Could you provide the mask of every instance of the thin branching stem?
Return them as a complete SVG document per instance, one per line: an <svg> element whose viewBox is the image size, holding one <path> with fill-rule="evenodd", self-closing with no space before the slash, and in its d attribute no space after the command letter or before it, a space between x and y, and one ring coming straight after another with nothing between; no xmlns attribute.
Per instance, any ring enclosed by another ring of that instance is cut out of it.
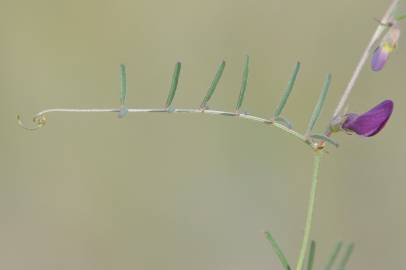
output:
<svg viewBox="0 0 406 270"><path fill-rule="evenodd" d="M332 117L333 122L342 112L346 104L350 94L367 60L372 49L387 28L387 24L392 18L394 12L400 0L393 0L382 18L369 42L362 55L353 73L351 78L340 99ZM312 187L310 193L310 197L306 217L305 230L301 248L296 267L296 270L302 270L307 247L310 235L316 193L318 178L319 166L321 157L321 153L316 153L315 155L313 176L312 181ZM322 146L323 142L319 145Z"/></svg>
<svg viewBox="0 0 406 270"><path fill-rule="evenodd" d="M261 123L278 128L294 137L307 145L315 151L314 158L313 173L306 216L303 239L296 265L296 270L303 270L303 267L311 233L313 214L315 207L316 196L321 156L325 140L335 145L336 143L319 134L312 134L313 128L320 114L323 103L326 96L330 80L330 76L327 78L324 89L310 121L307 131L303 134L289 127L289 123L280 115L293 88L294 83L300 67L300 63L297 64L291 79L279 105L276 110L272 119L268 119L240 112L246 91L248 76L248 67L249 59L247 56L243 73L242 85L236 107L236 112L232 112L208 109L207 105L215 90L225 68L225 61L221 63L204 99L199 109L181 109L171 108L172 103L175 96L179 77L180 67L180 63L176 64L170 90L165 105L166 108L148 108L142 109L125 107L125 102L127 91L126 73L125 66L121 64L121 81L120 104L123 108L91 108L75 109L63 108L47 109L40 112L35 115L33 120L36 126L32 128L26 127L22 122L20 116L17 116L18 122L21 126L29 130L35 130L45 125L47 114L59 112L80 113L120 113L119 117L124 116L124 107L126 113L196 113L210 115L220 115L245 119ZM393 20L393 14L400 0L392 0L390 5L382 18L363 53L339 101L335 110L331 121L333 122L341 116L356 82L375 44L387 29L387 24ZM270 234L267 236L271 241L275 250L285 269L291 269L283 253ZM315 245L316 244L312 243L309 257L308 269L312 270ZM351 254L353 246L351 245L348 249L346 255L341 262L340 267L344 268ZM338 248L330 259L326 269L330 269L333 264L339 250ZM284 124L278 123L278 119L286 123ZM398 18L403 20L405 15ZM328 131L325 136L331 135ZM318 141L314 141L311 139L317 139Z"/></svg>
<svg viewBox="0 0 406 270"><path fill-rule="evenodd" d="M309 146L314 150L318 150L317 149L318 144L314 142L308 140L304 135L299 132L289 128L283 125L272 120L244 113L231 112L218 110L206 109L176 109L176 108L169 110L166 108L152 108L142 109L132 108L128 108L128 113L196 113L210 115L218 115L234 117L245 119L266 124L278 128L287 133L293 136L304 143ZM44 118L46 114L59 112L80 113L116 113L121 110L118 108L106 108L104 109L92 108L72 109L66 108L56 108L52 109L48 109L38 112L34 117L34 123L36 119ZM20 126L25 127L19 117L18 117ZM45 123L43 121L42 127Z"/></svg>
<svg viewBox="0 0 406 270"><path fill-rule="evenodd" d="M318 180L319 171L320 163L322 152L318 151L314 156L313 173L310 193L305 223L304 234L300 251L296 266L296 270L302 270L303 268L304 261L309 240L310 237L312 221L315 204L316 195Z"/></svg>
<svg viewBox="0 0 406 270"><path fill-rule="evenodd" d="M381 23L379 23L375 31L363 53L355 69L349 82L342 95L334 112L333 116L333 120L338 117L346 105L349 96L355 84L355 83L359 76L361 71L365 64L373 47L384 32L387 28L386 24L391 20L394 11L400 0L392 0L392 1L381 20Z"/></svg>

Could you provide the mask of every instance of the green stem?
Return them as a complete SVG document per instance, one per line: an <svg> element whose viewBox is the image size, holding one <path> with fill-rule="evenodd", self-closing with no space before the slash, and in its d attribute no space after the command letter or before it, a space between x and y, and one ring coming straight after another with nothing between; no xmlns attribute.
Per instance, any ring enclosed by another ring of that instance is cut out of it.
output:
<svg viewBox="0 0 406 270"><path fill-rule="evenodd" d="M313 173L311 186L310 195L306 217L306 221L304 230L304 234L301 248L299 256L297 261L296 270L302 270L307 247L308 245L311 230L312 220L314 210L316 194L318 180L319 168L321 156L321 152L319 151L315 154L314 158Z"/></svg>

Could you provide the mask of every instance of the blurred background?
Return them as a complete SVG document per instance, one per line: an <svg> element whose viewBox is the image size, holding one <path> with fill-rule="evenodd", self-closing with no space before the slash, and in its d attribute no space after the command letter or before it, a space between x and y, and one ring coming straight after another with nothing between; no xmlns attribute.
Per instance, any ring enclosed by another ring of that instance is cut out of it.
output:
<svg viewBox="0 0 406 270"><path fill-rule="evenodd" d="M158 107L164 105L175 61L183 63L178 93L174 101L176 108L198 107L219 64L225 58L227 64L222 80L210 104L211 108L233 110L239 92L242 63L246 54L251 55L250 78L244 109L253 114L266 117L271 115L297 61L302 61L302 69L284 114L298 130L304 130L327 72L334 74L327 105L316 129L323 131L348 80L377 23L374 19L382 16L390 1L317 0L309 1L174 0L170 1L124 0L109 1L1 0L0 21L0 117L1 121L0 184L0 268L9 270L102 269L211 269L282 269L262 231L271 230L293 265L298 255L302 237L312 167L312 152L304 145L279 130L248 121L201 115L133 114L119 121L116 114L80 114L58 113L48 114L48 125L36 132L25 131L16 124L16 115L21 114L28 125L34 113L49 108L94 108L117 107L119 103L119 63L127 64L129 91L127 100L130 107ZM357 244L348 269L405 269L406 214L405 145L399 140L405 137L404 115L406 102L405 85L406 52L401 38L399 50L394 53L383 71L374 74L368 67L363 70L350 100L351 112L363 112L388 97L395 101L394 115L383 132L369 139L341 134L335 137L342 145L323 158L312 236L317 242L316 269L320 269L338 239Z"/></svg>

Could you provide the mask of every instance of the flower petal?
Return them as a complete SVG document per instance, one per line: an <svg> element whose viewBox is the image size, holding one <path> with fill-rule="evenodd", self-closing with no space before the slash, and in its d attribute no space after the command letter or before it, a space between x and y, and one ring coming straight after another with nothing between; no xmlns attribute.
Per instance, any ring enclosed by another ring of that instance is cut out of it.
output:
<svg viewBox="0 0 406 270"><path fill-rule="evenodd" d="M371 67L373 71L380 71L384 66L388 59L389 53L389 51L385 50L385 47L378 46L374 52L371 63Z"/></svg>
<svg viewBox="0 0 406 270"><path fill-rule="evenodd" d="M354 114L348 114L342 126L343 130L352 131L359 135L363 136L368 137L372 136L376 134L383 128L390 117L392 113L393 109L393 102L390 100L385 100L367 112L360 115Z"/></svg>
<svg viewBox="0 0 406 270"><path fill-rule="evenodd" d="M384 66L388 59L389 55L397 46L399 40L400 34L400 30L399 26L395 21L391 26L389 30L384 36L380 44L376 49L373 54L372 58L371 65L373 71L380 71Z"/></svg>

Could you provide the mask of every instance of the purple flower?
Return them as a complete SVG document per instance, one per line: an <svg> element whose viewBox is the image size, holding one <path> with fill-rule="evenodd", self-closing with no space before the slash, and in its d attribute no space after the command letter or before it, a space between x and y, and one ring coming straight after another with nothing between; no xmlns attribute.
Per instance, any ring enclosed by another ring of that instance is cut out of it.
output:
<svg viewBox="0 0 406 270"><path fill-rule="evenodd" d="M359 135L366 137L372 136L378 133L383 128L390 117L392 113L393 109L393 102L390 100L385 100L373 108L363 114L359 115L353 113L347 114L345 119L342 125L342 129L350 132L354 132Z"/></svg>
<svg viewBox="0 0 406 270"><path fill-rule="evenodd" d="M386 45L381 46L377 47L375 51L374 52L371 63L371 67L373 71L379 71L383 68L389 57L389 53L392 52L393 49L390 47Z"/></svg>
<svg viewBox="0 0 406 270"><path fill-rule="evenodd" d="M390 24L390 27L388 31L383 38L380 44L375 50L373 54L371 63L371 67L373 71L379 71L383 68L389 57L389 54L395 50L397 46L400 35L400 29L397 23L394 22Z"/></svg>

